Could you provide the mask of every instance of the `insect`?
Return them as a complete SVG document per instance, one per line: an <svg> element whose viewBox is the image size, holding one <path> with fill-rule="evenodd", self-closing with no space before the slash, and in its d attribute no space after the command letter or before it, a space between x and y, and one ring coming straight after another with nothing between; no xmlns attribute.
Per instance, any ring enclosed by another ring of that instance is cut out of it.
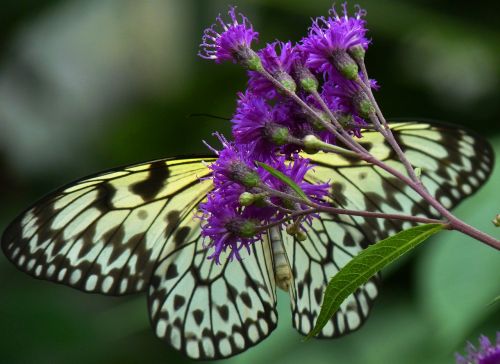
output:
<svg viewBox="0 0 500 364"><path fill-rule="evenodd" d="M151 322L157 336L189 357L208 360L229 357L245 350L266 338L277 325L276 286L289 292L292 312L292 325L302 334L307 334L312 328L319 313L323 292L330 278L363 248L400 230L412 226L409 222L324 214L307 228L307 241L299 241L277 230L271 230L264 241L254 244L241 261L222 259L220 266L205 257L209 255L200 236L200 219L194 219L198 205L212 188L207 164L216 159L212 156L200 157L170 158L113 169L71 183L41 199L12 222L2 236L2 249L10 261L21 270L35 277L67 285L83 291L119 296L146 291ZM493 151L485 140L470 132L438 123L409 121L391 123L392 130L413 166L421 168L421 181L445 207L451 208L476 191L488 178L493 165ZM422 201L420 197L400 181L366 162L337 155L318 153L306 156L317 166L306 176L311 183L331 181L331 198L337 206L351 209L411 214L417 216L436 216L436 212ZM379 277L373 277L346 300L321 333L320 337L337 337L356 330L363 324L378 293ZM360 142L378 158L401 170L402 166L379 133L366 129Z"/></svg>

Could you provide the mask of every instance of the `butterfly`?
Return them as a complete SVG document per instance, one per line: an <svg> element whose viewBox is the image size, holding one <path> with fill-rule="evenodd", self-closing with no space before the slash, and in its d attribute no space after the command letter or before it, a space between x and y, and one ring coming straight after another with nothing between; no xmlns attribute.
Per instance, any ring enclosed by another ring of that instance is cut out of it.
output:
<svg viewBox="0 0 500 364"><path fill-rule="evenodd" d="M206 257L210 254L200 235L200 220L195 218L197 207L212 189L208 164L215 160L214 156L169 158L117 168L90 176L69 184L41 199L12 222L3 234L1 244L4 253L15 266L34 277L70 286L82 291L117 296L146 292L152 328L158 337L191 358L209 360L229 357L242 352L266 338L277 325L276 288L284 289L290 296L293 326L300 334L308 334L313 327L321 306L322 296L329 279L365 247L412 225L408 222L323 213L308 226L305 241L300 241L278 230L271 230L262 242L255 243L241 261L222 258L219 266ZM414 167L420 168L422 183L447 208L451 208L476 191L489 178L493 163L493 152L488 142L471 132L439 123L408 121L391 123L390 127ZM352 158L320 152L306 156L316 167L305 176L310 183L330 181L332 204L342 208L433 217L438 213L401 181L377 167ZM349 296L318 336L328 338L342 336L359 328L365 321L379 290L379 277L375 276ZM360 143L379 159L402 171L403 167L392 150L379 133L365 129Z"/></svg>

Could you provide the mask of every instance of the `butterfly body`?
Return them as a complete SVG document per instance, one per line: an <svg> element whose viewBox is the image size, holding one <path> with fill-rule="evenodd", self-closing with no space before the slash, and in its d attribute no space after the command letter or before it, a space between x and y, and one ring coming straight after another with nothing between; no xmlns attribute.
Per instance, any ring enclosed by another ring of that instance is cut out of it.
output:
<svg viewBox="0 0 500 364"><path fill-rule="evenodd" d="M274 271L276 283L277 287L281 289L286 292L289 292L292 282L293 278L292 271L286 252L281 234L277 228L271 228L271 229L268 235L271 245L273 254L274 266Z"/></svg>
<svg viewBox="0 0 500 364"><path fill-rule="evenodd" d="M365 218L357 216L320 214L306 230L306 241L298 241L284 232L273 229L263 241L253 244L241 260L229 261L224 253L219 265L207 258L210 254L201 236L200 219L195 218L198 206L212 188L208 164L216 159L212 156L165 159L119 168L91 176L62 187L39 201L13 221L2 236L2 249L9 260L21 270L35 277L67 285L83 291L112 295L125 295L140 292L147 293L150 320L156 335L174 348L195 359L219 359L237 354L265 339L277 325L276 286L290 293L292 323L299 333L306 334L311 330L319 313L324 290L330 278L365 247L412 224L399 221ZM422 170L421 181L445 207L451 208L478 189L488 179L493 163L493 153L488 143L472 133L436 123L401 122L390 125L412 164ZM350 209L433 217L438 216L415 192L387 173L372 165L333 154L319 153L307 156L316 167L305 176L309 182L331 183L331 201L335 206ZM357 329L363 324L378 293L377 275L350 296L318 336L327 338L342 336ZM378 133L367 130L360 141L379 159L404 173L404 168Z"/></svg>

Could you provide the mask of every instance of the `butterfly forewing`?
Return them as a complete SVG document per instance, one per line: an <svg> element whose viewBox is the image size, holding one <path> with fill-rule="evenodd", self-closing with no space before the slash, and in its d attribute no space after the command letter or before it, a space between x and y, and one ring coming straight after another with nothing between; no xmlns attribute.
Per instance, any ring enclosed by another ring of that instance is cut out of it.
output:
<svg viewBox="0 0 500 364"><path fill-rule="evenodd" d="M210 180L198 180L208 175L209 170L202 162L211 158L174 159L160 160L103 173L66 186L47 196L24 213L9 226L2 238L2 247L7 257L19 268L35 277L69 285L84 291L116 295L121 295L145 290L157 261L171 246L182 244L186 230L177 228L178 221L193 210L211 188Z"/></svg>

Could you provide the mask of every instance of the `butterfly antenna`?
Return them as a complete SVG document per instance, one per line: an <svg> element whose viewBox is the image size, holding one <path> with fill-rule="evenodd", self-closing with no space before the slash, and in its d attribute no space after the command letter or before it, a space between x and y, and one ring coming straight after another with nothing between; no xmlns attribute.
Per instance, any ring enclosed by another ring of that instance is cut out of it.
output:
<svg viewBox="0 0 500 364"><path fill-rule="evenodd" d="M231 118L224 117L206 113L192 113L187 115L188 118L197 117L205 117L222 120L227 121L231 120L229 119Z"/></svg>

